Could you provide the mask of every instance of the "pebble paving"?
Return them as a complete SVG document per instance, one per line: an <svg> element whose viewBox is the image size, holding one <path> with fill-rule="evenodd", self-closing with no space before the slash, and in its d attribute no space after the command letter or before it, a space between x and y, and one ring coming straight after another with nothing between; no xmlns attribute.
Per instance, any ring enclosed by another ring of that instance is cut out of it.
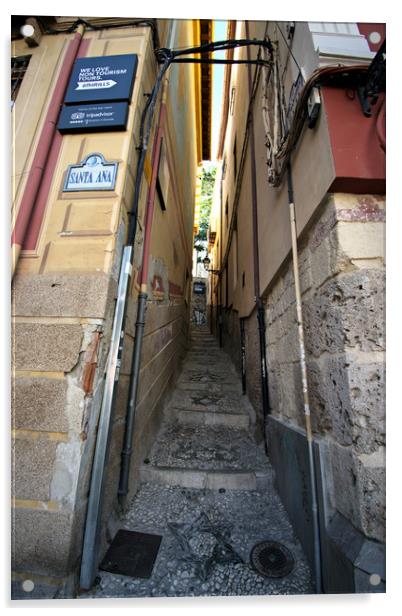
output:
<svg viewBox="0 0 402 616"><path fill-rule="evenodd" d="M243 471L254 470L270 470L270 465L262 447L258 447L247 430L223 426L213 426L209 427L194 425L182 425L177 422L172 422L165 426L147 458L153 466L209 470L221 470L226 469Z"/></svg>
<svg viewBox="0 0 402 616"><path fill-rule="evenodd" d="M313 592L308 563L271 480L264 489L235 490L222 487L218 490L187 488L150 482L143 483L121 522L121 528L134 531L162 535L162 541L150 579L140 579L99 571L95 586L88 592L80 594L80 598L174 597L305 594ZM167 412L164 425L146 460L146 464L163 467L234 472L239 470L272 471L262 446L256 444L250 432L244 428L182 424ZM171 400L174 405L183 390L190 410L202 405L211 414L222 408L229 413L238 396L238 406L233 413L244 413L246 408L238 380L230 364L230 360L216 344L205 328L199 327L193 334L193 349L204 346L212 349L207 372L203 372L194 356L195 351L191 348L176 390ZM250 554L254 544L267 540L280 542L290 550L295 560L295 567L287 576L280 578L266 577L254 570L250 562ZM213 358L229 367L225 377L221 370L214 374ZM218 388L224 378L227 389Z"/></svg>

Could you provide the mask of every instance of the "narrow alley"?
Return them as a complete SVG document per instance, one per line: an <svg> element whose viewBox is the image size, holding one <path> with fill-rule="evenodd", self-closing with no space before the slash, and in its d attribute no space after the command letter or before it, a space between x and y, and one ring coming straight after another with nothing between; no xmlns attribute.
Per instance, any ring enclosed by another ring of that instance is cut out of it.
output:
<svg viewBox="0 0 402 616"><path fill-rule="evenodd" d="M11 599L74 599L157 597L386 593L385 400L386 22L332 22L194 18L13 15L11 20L12 210L12 378Z"/></svg>
<svg viewBox="0 0 402 616"><path fill-rule="evenodd" d="M253 438L253 411L229 357L218 345L206 326L192 326L191 344L176 388L164 411L164 419L160 433L141 469L142 484L132 504L119 525L120 529L163 537L151 575L147 580L140 577L112 573L113 563L106 555L102 564L110 571L99 570L96 585L90 592L80 594L80 598L293 594L311 593L310 571L305 557L274 486L274 474L262 444L258 445ZM263 542L274 542L282 545L262 545L253 560L264 566L269 578L258 572L251 564L250 557L253 547ZM133 553L130 560L129 551L123 548L118 567L138 567Z"/></svg>

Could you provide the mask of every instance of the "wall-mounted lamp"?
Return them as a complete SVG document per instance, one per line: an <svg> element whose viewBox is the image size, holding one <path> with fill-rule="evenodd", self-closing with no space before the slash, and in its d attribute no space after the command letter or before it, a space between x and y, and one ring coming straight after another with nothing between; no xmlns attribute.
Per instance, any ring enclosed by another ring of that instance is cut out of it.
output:
<svg viewBox="0 0 402 616"><path fill-rule="evenodd" d="M20 32L28 46L31 47L39 46L42 36L42 32L38 21L35 18L31 17L26 20L25 24L21 27Z"/></svg>
<svg viewBox="0 0 402 616"><path fill-rule="evenodd" d="M206 256L203 260L204 269L209 273L218 275L220 272L220 270L214 270L209 268L209 266L211 262L208 256Z"/></svg>

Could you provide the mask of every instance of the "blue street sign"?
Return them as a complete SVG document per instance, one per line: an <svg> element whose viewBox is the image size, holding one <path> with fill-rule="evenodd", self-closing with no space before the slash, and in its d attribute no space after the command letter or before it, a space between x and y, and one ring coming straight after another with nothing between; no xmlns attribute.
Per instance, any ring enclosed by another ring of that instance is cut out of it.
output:
<svg viewBox="0 0 402 616"><path fill-rule="evenodd" d="M101 101L130 101L138 62L137 54L126 54L122 55L78 58L74 64L65 99L65 104L94 102Z"/></svg>
<svg viewBox="0 0 402 616"><path fill-rule="evenodd" d="M113 103L78 105L65 105L62 110L59 118L58 129L61 133L90 132L90 131L125 130L127 122L128 112L128 102L114 102Z"/></svg>

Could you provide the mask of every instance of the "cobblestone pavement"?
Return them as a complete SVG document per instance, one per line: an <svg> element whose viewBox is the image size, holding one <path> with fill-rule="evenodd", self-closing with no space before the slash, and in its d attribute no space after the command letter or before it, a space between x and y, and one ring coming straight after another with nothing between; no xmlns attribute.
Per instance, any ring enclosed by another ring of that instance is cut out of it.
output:
<svg viewBox="0 0 402 616"><path fill-rule="evenodd" d="M96 587L79 598L209 596L304 594L312 592L310 572L305 556L292 528L284 508L273 486L273 472L263 448L255 443L248 429L250 422L248 397L242 395L239 380L228 357L220 348L204 326L192 329L192 344L176 389L165 411L165 420L157 440L145 460L142 471L143 482L129 510L121 521L121 528L134 531L162 535L162 541L150 579L140 579L99 571ZM250 563L250 554L254 544L266 540L279 542L290 550L295 561L294 569L284 578L268 578L255 571ZM208 365L208 370L203 370L202 361Z"/></svg>

